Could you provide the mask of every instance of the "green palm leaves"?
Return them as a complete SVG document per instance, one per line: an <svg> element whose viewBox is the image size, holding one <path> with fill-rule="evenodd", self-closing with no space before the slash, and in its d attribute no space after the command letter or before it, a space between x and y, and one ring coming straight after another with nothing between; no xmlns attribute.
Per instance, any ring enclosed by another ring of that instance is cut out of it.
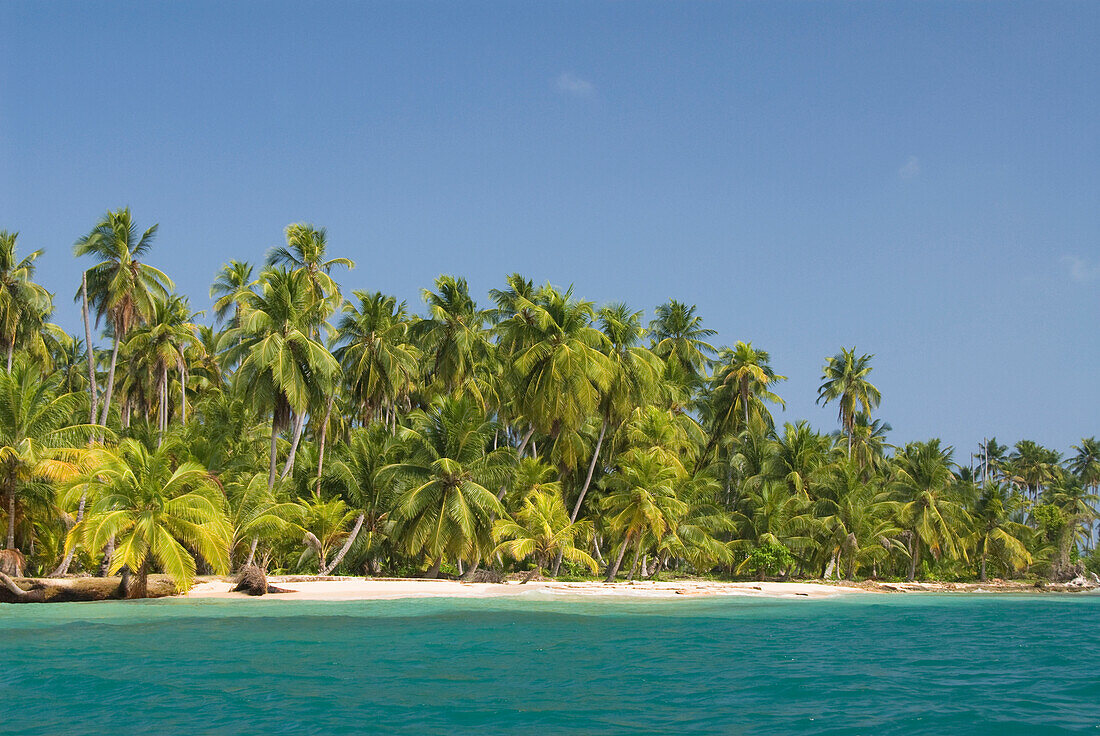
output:
<svg viewBox="0 0 1100 736"><path fill-rule="evenodd" d="M489 543L493 517L501 515L504 510L491 488L500 487L509 476L513 455L511 449L488 450L495 428L470 398L444 398L424 412L413 413L411 426L399 433L407 459L387 467L383 472L394 480L401 491L394 511L395 531L409 554L426 556L433 564L433 575L445 558L472 558L481 556Z"/></svg>
<svg viewBox="0 0 1100 736"><path fill-rule="evenodd" d="M499 542L496 551L506 553L518 561L534 557L536 565L523 581L528 581L558 555L565 559L588 567L594 574L597 570L597 564L591 556L577 545L591 535L591 522L575 522L570 519L558 489L548 488L533 490L524 498L521 508L510 518L498 520L493 527L494 538Z"/></svg>
<svg viewBox="0 0 1100 736"><path fill-rule="evenodd" d="M18 258L16 243L19 234L0 230L0 341L6 352L7 370L11 371L14 351L18 341L31 342L29 346L42 356L45 352L42 331L53 309L52 295L34 281L37 260L44 251L37 250L22 258Z"/></svg>
<svg viewBox="0 0 1100 736"><path fill-rule="evenodd" d="M111 539L115 539L115 549L110 562L110 571L114 574L124 567L137 574L139 580L130 593L136 597L144 596L149 572L154 562L166 572L180 590L188 590L196 572L194 552L207 561L216 572L228 572L228 551L232 532L225 512L224 501L213 480L202 466L192 462L175 463L169 446L153 452L133 440L123 440L116 452L105 455L103 461L86 480L91 501L87 517L73 527L69 535L69 546L79 541L90 549L100 549ZM82 484L76 484L73 491L79 491Z"/></svg>
<svg viewBox="0 0 1100 736"><path fill-rule="evenodd" d="M839 421L848 440L850 457L855 418L858 409L868 415L881 401L881 393L867 378L872 369L871 360L874 356L870 354L856 355L855 349L842 348L841 352L828 359L822 370L822 383L818 390L818 403L827 404L835 400L839 407L838 415Z"/></svg>

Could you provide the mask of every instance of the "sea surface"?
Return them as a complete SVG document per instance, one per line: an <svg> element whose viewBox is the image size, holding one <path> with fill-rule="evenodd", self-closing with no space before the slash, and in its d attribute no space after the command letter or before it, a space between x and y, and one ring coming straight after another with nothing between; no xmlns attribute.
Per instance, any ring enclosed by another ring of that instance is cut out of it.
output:
<svg viewBox="0 0 1100 736"><path fill-rule="evenodd" d="M416 599L365 602L195 601L184 600L0 606L0 734L262 734L907 734L1007 734L1100 733L1100 595L976 595L851 595L823 600L722 598L682 600Z"/></svg>

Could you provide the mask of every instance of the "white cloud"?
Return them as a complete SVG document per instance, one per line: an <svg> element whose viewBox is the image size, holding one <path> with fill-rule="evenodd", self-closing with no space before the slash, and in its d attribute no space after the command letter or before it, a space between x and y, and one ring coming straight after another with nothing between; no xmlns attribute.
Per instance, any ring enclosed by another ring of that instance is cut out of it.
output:
<svg viewBox="0 0 1100 736"><path fill-rule="evenodd" d="M1100 265L1094 265L1083 259L1075 256L1067 255L1060 259L1062 263L1068 265L1069 275L1071 280L1078 283L1083 283L1092 281L1100 277Z"/></svg>
<svg viewBox="0 0 1100 736"><path fill-rule="evenodd" d="M570 72L563 72L555 79L555 87L559 92L570 95L580 97L591 97L595 92L595 86L589 81L581 78Z"/></svg>
<svg viewBox="0 0 1100 736"><path fill-rule="evenodd" d="M898 170L898 176L902 179L911 179L919 175L922 170L919 158L914 155L910 155L904 164Z"/></svg>

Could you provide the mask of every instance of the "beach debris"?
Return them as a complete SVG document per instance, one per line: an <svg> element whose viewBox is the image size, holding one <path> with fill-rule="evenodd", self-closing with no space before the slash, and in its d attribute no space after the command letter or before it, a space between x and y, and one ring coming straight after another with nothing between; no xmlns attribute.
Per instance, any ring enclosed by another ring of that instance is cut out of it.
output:
<svg viewBox="0 0 1100 736"><path fill-rule="evenodd" d="M238 575L237 584L233 589L234 592L243 592L252 596L260 596L268 593L268 586L265 572L258 566L254 564L250 564L243 567Z"/></svg>
<svg viewBox="0 0 1100 736"><path fill-rule="evenodd" d="M25 555L17 549L4 549L0 551L0 572L8 576L15 578L22 577L25 571L26 559Z"/></svg>

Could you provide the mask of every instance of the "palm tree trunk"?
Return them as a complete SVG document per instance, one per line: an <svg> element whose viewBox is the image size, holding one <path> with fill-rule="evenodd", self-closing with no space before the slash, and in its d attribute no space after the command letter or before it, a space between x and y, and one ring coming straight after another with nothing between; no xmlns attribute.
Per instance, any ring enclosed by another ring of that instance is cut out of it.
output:
<svg viewBox="0 0 1100 736"><path fill-rule="evenodd" d="M325 453L327 430L334 402L334 392L328 398L324 420L321 427L319 442L319 452L315 491L315 495L319 498Z"/></svg>
<svg viewBox="0 0 1100 736"><path fill-rule="evenodd" d="M55 570L50 573L48 577L61 577L67 574L70 565L77 547L73 545L66 554L63 560ZM83 518L85 510L88 488L86 483L79 503L75 523L80 523Z"/></svg>
<svg viewBox="0 0 1100 736"><path fill-rule="evenodd" d="M980 560L980 571L979 580L984 583L987 579L987 556L983 545L983 549Z"/></svg>
<svg viewBox="0 0 1100 736"><path fill-rule="evenodd" d="M15 337L13 336L7 346L7 371L10 375L12 368L14 351L14 347Z"/></svg>
<svg viewBox="0 0 1100 736"><path fill-rule="evenodd" d="M628 577L628 581L633 581L639 562L641 551L642 542L644 538L642 534L638 534L633 559L632 566Z"/></svg>
<svg viewBox="0 0 1100 736"><path fill-rule="evenodd" d="M365 513L360 513L352 530L341 549L331 562L322 565L321 575L328 575L338 566L350 549L362 527L365 517Z"/></svg>
<svg viewBox="0 0 1100 736"><path fill-rule="evenodd" d="M160 379L158 413L158 430L159 434L158 443L158 448L163 442L164 436L167 426L167 409L168 401L167 394L168 390L167 371L167 365L162 363L162 367Z"/></svg>
<svg viewBox="0 0 1100 736"><path fill-rule="evenodd" d="M115 333L108 376L108 381L102 410L100 420L100 425L106 425L108 415L114 387L117 359L120 342L120 338L117 332Z"/></svg>
<svg viewBox="0 0 1100 736"><path fill-rule="evenodd" d="M434 579L438 577L443 559L442 554L440 554L426 574L425 577L429 579Z"/></svg>
<svg viewBox="0 0 1100 736"><path fill-rule="evenodd" d="M920 542L914 533L912 544L911 542L911 557L909 570L907 580L911 581L915 580L916 573L919 562Z"/></svg>
<svg viewBox="0 0 1100 736"><path fill-rule="evenodd" d="M244 566L246 567L253 564L258 543L258 536L253 536L250 547L249 554Z"/></svg>
<svg viewBox="0 0 1100 736"><path fill-rule="evenodd" d="M628 533L626 538L624 540L614 564L608 569L608 573L605 582L613 582L618 572L627 549L631 540L631 533Z"/></svg>
<svg viewBox="0 0 1100 736"><path fill-rule="evenodd" d="M273 415L271 430L270 450L269 473L268 490L271 490L274 486L277 470L277 439L278 435L276 421L276 415Z"/></svg>
<svg viewBox="0 0 1100 736"><path fill-rule="evenodd" d="M6 549L15 549L15 494L13 489L8 494L8 517Z"/></svg>
<svg viewBox="0 0 1100 736"><path fill-rule="evenodd" d="M178 365L180 371L181 383L181 391L180 395L181 407L181 426L186 425L187 419L186 385L187 374L185 361L181 360Z"/></svg>
<svg viewBox="0 0 1100 736"><path fill-rule="evenodd" d="M90 325L90 320L87 295L87 276L86 271L82 275L82 285L81 289L82 301L82 311L85 329L89 380L89 388L91 401L90 416L90 423L96 423L98 404L98 389L97 385Z"/></svg>
<svg viewBox="0 0 1100 736"><path fill-rule="evenodd" d="M291 447L285 464L280 477L281 479L286 478L293 468L296 453L303 431L305 420L305 412L299 414L295 413L295 421Z"/></svg>
<svg viewBox="0 0 1100 736"><path fill-rule="evenodd" d="M571 522L575 522L592 479L595 465L597 463L608 424L606 415L602 422L600 431L593 455L589 465L584 483L579 494L570 518Z"/></svg>
<svg viewBox="0 0 1100 736"><path fill-rule="evenodd" d="M528 443L531 439L535 431L534 425L532 425L524 436L517 450L517 457L522 457L524 451Z"/></svg>

